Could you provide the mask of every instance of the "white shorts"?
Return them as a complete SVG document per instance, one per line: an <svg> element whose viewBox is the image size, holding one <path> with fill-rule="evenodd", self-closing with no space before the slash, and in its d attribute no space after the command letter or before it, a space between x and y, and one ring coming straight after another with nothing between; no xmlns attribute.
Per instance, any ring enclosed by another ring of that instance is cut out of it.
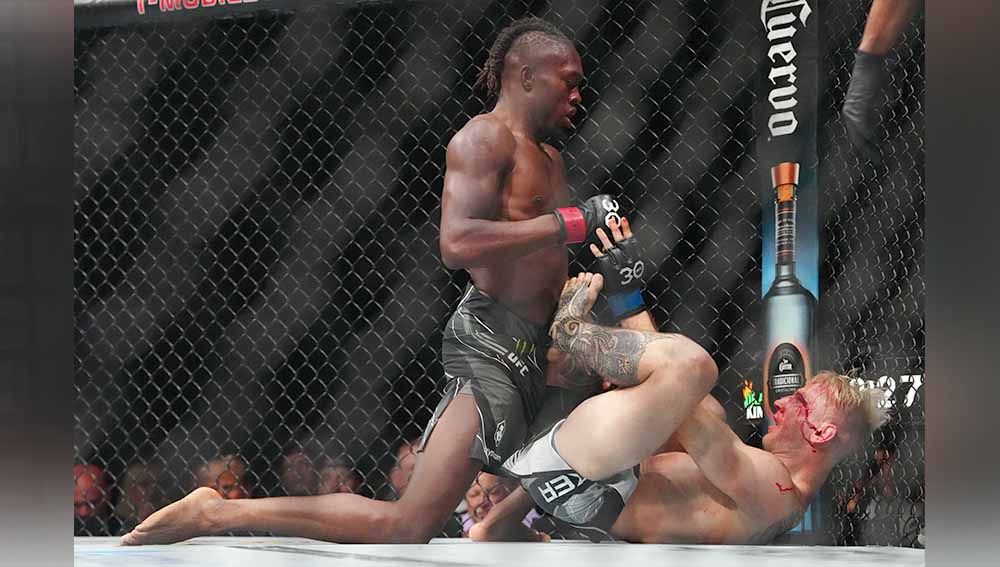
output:
<svg viewBox="0 0 1000 567"><path fill-rule="evenodd" d="M607 479L596 481L588 480L571 468L554 447L554 435L566 419L562 419L528 441L526 445L509 457L503 465L505 471L520 480L523 488L530 494L537 506L556 518L577 527L596 528L608 532L638 484L638 466L619 473Z"/></svg>

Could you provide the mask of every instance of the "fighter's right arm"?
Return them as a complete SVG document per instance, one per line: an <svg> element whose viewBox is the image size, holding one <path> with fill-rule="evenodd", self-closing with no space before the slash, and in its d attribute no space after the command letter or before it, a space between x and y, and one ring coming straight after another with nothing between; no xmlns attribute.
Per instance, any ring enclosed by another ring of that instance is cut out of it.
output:
<svg viewBox="0 0 1000 567"><path fill-rule="evenodd" d="M864 52L884 56L895 46L904 29L909 25L914 13L922 6L924 0L874 0L870 7L859 49Z"/></svg>
<svg viewBox="0 0 1000 567"><path fill-rule="evenodd" d="M516 221L496 220L500 205L500 192L506 177L514 167L515 140L507 128L490 120L474 120L453 137L447 148L446 165L442 203L440 250L445 265L452 269L475 267L515 258L561 242L561 226L553 214L545 214L530 220Z"/></svg>

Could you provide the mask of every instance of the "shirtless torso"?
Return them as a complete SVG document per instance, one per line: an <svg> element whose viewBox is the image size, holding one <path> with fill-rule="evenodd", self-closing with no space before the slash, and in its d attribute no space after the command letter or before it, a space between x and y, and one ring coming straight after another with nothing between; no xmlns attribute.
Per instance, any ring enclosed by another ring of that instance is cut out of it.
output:
<svg viewBox="0 0 1000 567"><path fill-rule="evenodd" d="M457 188L450 192L447 179L442 206L445 213L441 224L446 225L448 212L464 215L468 218L495 221L519 221L535 219L569 203L564 164L559 152L550 145L536 142L513 131L498 118L487 113L473 118L455 137L475 137L490 144L483 149L502 161L501 178L496 180L499 187L492 199L462 194L464 179L457 176L452 178ZM507 307L523 318L538 324L544 324L550 319L567 276L568 256L565 245L554 240L548 245L523 255L512 257L506 254L484 257L466 267L478 289ZM478 143L471 139L464 143ZM447 227L442 225L443 234Z"/></svg>
<svg viewBox="0 0 1000 567"><path fill-rule="evenodd" d="M629 541L655 543L744 544L766 543L795 526L801 520L804 507L800 503L799 494L790 481L780 487L776 485L759 487L763 501L752 510L742 507L710 482L691 456L683 452L669 452L651 456L642 463L640 480L635 492L612 529L613 534ZM762 450L757 457L769 461L774 458Z"/></svg>

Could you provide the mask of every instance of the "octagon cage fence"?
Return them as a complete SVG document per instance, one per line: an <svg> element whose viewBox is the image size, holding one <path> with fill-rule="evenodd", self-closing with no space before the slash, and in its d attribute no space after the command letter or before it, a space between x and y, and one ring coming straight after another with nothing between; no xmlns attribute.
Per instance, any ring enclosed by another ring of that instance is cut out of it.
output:
<svg viewBox="0 0 1000 567"><path fill-rule="evenodd" d="M745 419L743 381L761 382L761 219L753 112L762 99L753 86L767 52L759 28L759 2L693 0L633 1L590 0L246 2L239 6L188 9L187 3L77 0L75 42L75 405L74 454L106 495L75 523L77 535L116 535L132 526L140 511L128 495L138 489L157 507L182 496L219 462L236 479L230 488L255 497L345 489L380 498L394 498L406 467L407 442L420 434L440 396L444 378L439 359L442 329L469 276L443 267L437 246L446 143L469 118L490 108L472 84L498 31L515 19L534 14L555 23L576 41L584 66L583 104L570 135L552 142L564 152L570 191L579 199L603 191L619 198L652 260L644 293L661 330L685 334L707 349L721 369L715 394L735 431L750 445L760 446L760 426ZM918 14L887 59L889 78L880 106L881 165L862 161L852 152L839 114L870 3L863 0L818 2L820 57L817 146L821 251L817 339L820 365L886 387L893 420L832 473L817 503L823 520L811 529L818 542L922 547L924 446L923 98L925 87L923 14ZM559 539L580 536L545 515L534 524ZM571 247L571 274L591 266L592 257L583 247ZM461 508L442 536L461 536Z"/></svg>

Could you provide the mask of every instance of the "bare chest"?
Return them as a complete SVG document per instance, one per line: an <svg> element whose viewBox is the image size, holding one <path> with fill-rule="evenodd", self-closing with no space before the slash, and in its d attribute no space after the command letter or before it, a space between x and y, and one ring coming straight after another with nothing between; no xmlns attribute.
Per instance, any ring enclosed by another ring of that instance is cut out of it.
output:
<svg viewBox="0 0 1000 567"><path fill-rule="evenodd" d="M740 509L732 499L709 482L689 455L682 453L667 453L652 457L643 463L643 471L640 485L650 502L657 498L676 514L662 515L662 506L650 506L643 517L645 528L653 534L652 539L663 542L691 542L729 544L759 542L766 543L798 522L795 507L774 506L771 514L750 514Z"/></svg>
<svg viewBox="0 0 1000 567"><path fill-rule="evenodd" d="M509 220L525 220L551 212L558 207L567 205L569 198L564 169L561 160L555 158L536 145L519 143L515 153L514 167L509 175L502 196L501 210L504 217Z"/></svg>
<svg viewBox="0 0 1000 567"><path fill-rule="evenodd" d="M676 501L701 497L706 495L717 496L727 500L729 499L710 483L691 457L685 453L677 452L671 452L653 456L642 463L642 470L644 475L648 474L659 484L661 489L668 491Z"/></svg>
<svg viewBox="0 0 1000 567"><path fill-rule="evenodd" d="M666 543L721 543L730 539L738 528L739 513L734 502L708 481L691 458L683 453L665 453L645 461L639 486L629 505L633 529L642 536L636 539ZM670 510L670 514L663 514L664 509Z"/></svg>

